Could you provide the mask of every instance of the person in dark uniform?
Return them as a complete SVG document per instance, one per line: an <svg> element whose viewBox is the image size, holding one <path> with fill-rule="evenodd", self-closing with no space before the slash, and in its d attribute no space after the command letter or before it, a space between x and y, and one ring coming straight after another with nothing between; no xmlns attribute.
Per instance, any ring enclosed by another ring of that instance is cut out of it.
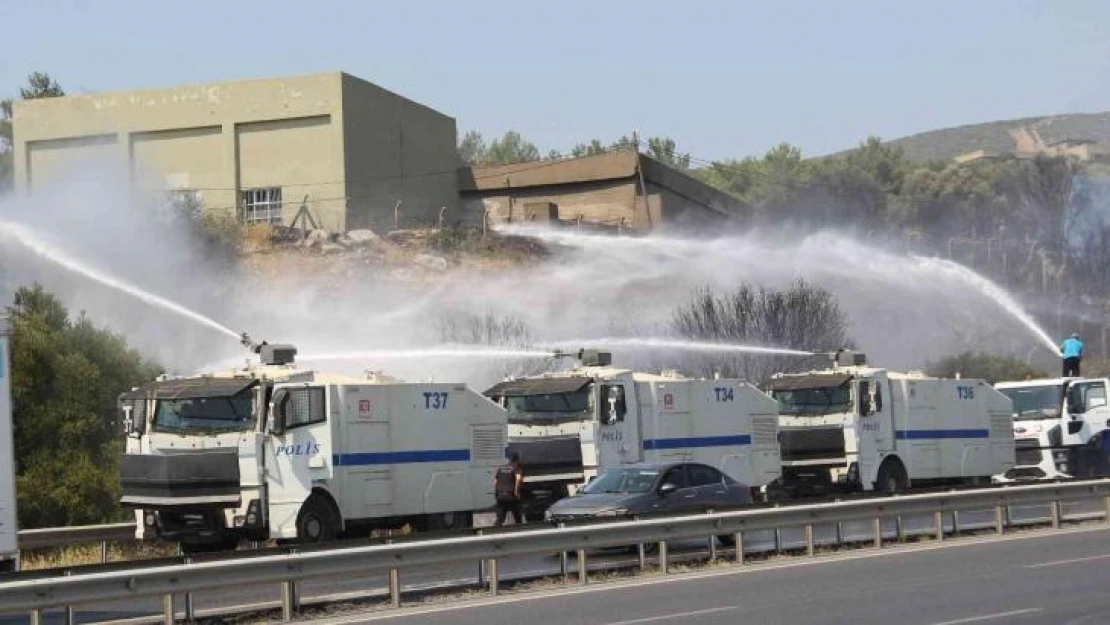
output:
<svg viewBox="0 0 1110 625"><path fill-rule="evenodd" d="M509 462L496 471L494 483L496 502L496 520L495 525L499 527L503 525L508 514L512 513L515 524L523 524L523 519L521 495L524 479L524 474L519 454L512 451L509 456Z"/></svg>

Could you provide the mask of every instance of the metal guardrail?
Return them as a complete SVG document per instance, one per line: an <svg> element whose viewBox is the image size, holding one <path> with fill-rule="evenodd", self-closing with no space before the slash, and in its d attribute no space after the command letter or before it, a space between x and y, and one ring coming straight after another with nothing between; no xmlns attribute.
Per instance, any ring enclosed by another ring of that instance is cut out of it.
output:
<svg viewBox="0 0 1110 625"><path fill-rule="evenodd" d="M470 560L486 565L490 592L498 594L498 559L516 555L577 552L577 583L587 584L587 551L599 548L659 543L659 567L667 571L667 542L723 536L735 541L738 564L743 562L743 533L793 527L806 527L806 552L815 554L814 529L815 524L873 521L875 547L883 546L882 520L894 517L934 514L937 540L945 539L943 513L970 509L995 511L995 532L1005 532L1007 508L1014 506L1049 505L1051 526L1060 527L1061 503L1098 499L1110 522L1110 478L1086 481L909 495L883 498L603 523L359 547L353 547L166 566L144 567L55 578L23 580L0 584L0 612L30 611L33 623L40 623L42 609L161 595L167 624L173 621L175 594L186 594L186 602L193 592L237 585L281 584L283 617L291 621L297 609L297 582L304 579L388 571L391 603L400 606L400 570Z"/></svg>
<svg viewBox="0 0 1110 625"><path fill-rule="evenodd" d="M134 522L110 524L22 530L18 532L18 546L22 550L62 547L79 544L101 543L102 554L106 554L108 543L134 541L136 528Z"/></svg>

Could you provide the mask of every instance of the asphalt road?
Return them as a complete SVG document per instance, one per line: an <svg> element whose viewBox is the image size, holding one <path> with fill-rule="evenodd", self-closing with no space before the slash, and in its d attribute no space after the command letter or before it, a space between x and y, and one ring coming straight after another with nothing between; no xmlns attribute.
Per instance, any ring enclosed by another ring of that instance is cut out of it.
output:
<svg viewBox="0 0 1110 625"><path fill-rule="evenodd" d="M664 578L648 578L628 583L474 601L452 606L348 617L335 623L388 623L392 625L518 624L541 625L628 625L654 623L725 625L744 623L803 625L894 623L901 625L940 625L1010 623L1025 625L1090 625L1110 623L1110 530L1102 529L973 540L969 543L898 548Z"/></svg>
<svg viewBox="0 0 1110 625"><path fill-rule="evenodd" d="M388 587L388 577L375 574L313 580L302 583L300 592L305 601L317 598L347 598L373 591L385 591ZM278 601L281 593L276 585L253 587L236 586L196 593L193 605L198 610L257 604ZM84 623L153 615L158 614L161 608L160 598L145 599L76 607L76 621ZM412 589L450 582L476 582L478 575L477 563L464 562L433 569L401 571L402 586ZM507 578L523 575L553 574L559 570L559 559L552 555L539 554L531 556L505 559L500 564L501 575ZM772 551L775 547L774 532L754 532L745 535L745 552L753 553ZM843 537L867 541L873 536L870 522L844 524L841 530ZM961 527L984 526L994 522L993 512L963 512L959 519ZM779 538L780 546L787 549L804 546L804 532L799 527L781 531ZM903 519L905 533L932 533L934 520L929 517ZM1014 522L1047 517L1047 507L1035 508L1015 508L1011 515ZM631 560L635 555L611 552L591 555L589 560L592 565ZM835 544L837 529L833 526L817 526L814 537L819 544ZM707 545L703 542L669 545L672 553L706 550ZM1063 511L1065 515L1100 511L1093 502L1089 505L1066 506ZM0 616L0 625L20 625L28 622L25 616ZM892 519L884 522L884 534L889 538L896 536L896 525ZM61 613L51 612L44 616L47 623L62 623ZM948 517L945 524L950 528L952 518ZM571 560L572 571L576 564Z"/></svg>

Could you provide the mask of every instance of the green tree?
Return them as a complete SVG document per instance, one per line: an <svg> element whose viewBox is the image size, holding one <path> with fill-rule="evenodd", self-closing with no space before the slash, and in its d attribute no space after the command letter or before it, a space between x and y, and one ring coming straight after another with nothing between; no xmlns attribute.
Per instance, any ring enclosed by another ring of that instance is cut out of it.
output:
<svg viewBox="0 0 1110 625"><path fill-rule="evenodd" d="M690 155L678 153L676 149L676 144L673 139L665 137L649 137L647 144L647 154L651 157L673 168L685 171L690 169Z"/></svg>
<svg viewBox="0 0 1110 625"><path fill-rule="evenodd" d="M1002 381L1022 380L1028 378L1049 377L1046 373L1030 366L1021 360L1010 356L999 355L978 351L966 351L959 354L947 357L927 365L926 370L927 374L935 377L952 378L958 374L961 378L983 379L992 384Z"/></svg>
<svg viewBox="0 0 1110 625"><path fill-rule="evenodd" d="M0 100L0 193L10 189L14 181L14 152L12 118L13 120L13 105L11 99ZM41 98L65 96L65 92L60 85L47 74L39 72L33 72L28 77L28 87L20 89L20 97L25 100Z"/></svg>
<svg viewBox="0 0 1110 625"><path fill-rule="evenodd" d="M458 147L458 154L461 161L472 166L505 165L541 160L541 153L537 146L524 138L518 131L509 130L501 137L487 143L481 134L475 131L471 131L465 134ZM555 152L550 152L547 158L558 158L559 154Z"/></svg>
<svg viewBox="0 0 1110 625"><path fill-rule="evenodd" d="M18 289L8 311L12 318L12 386L18 507L22 528L106 522L118 517L118 457L122 447L115 435L116 401L118 394L155 377L160 370L127 346L122 337L94 326L82 313L75 320L56 297L37 286Z"/></svg>

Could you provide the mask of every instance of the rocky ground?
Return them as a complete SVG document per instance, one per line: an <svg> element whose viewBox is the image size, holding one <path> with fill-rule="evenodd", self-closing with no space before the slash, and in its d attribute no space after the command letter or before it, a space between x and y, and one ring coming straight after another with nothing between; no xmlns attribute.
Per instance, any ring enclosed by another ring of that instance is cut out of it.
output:
<svg viewBox="0 0 1110 625"><path fill-rule="evenodd" d="M338 233L317 230L305 232L286 228L248 234L242 246L243 260L250 271L263 278L294 278L311 276L313 280L327 279L350 280L372 275L377 278L386 277L403 282L420 282L434 280L456 269L494 270L540 262L551 254L541 242L518 236L508 236L476 229L453 228L393 231L386 234L379 234L367 229Z"/></svg>

